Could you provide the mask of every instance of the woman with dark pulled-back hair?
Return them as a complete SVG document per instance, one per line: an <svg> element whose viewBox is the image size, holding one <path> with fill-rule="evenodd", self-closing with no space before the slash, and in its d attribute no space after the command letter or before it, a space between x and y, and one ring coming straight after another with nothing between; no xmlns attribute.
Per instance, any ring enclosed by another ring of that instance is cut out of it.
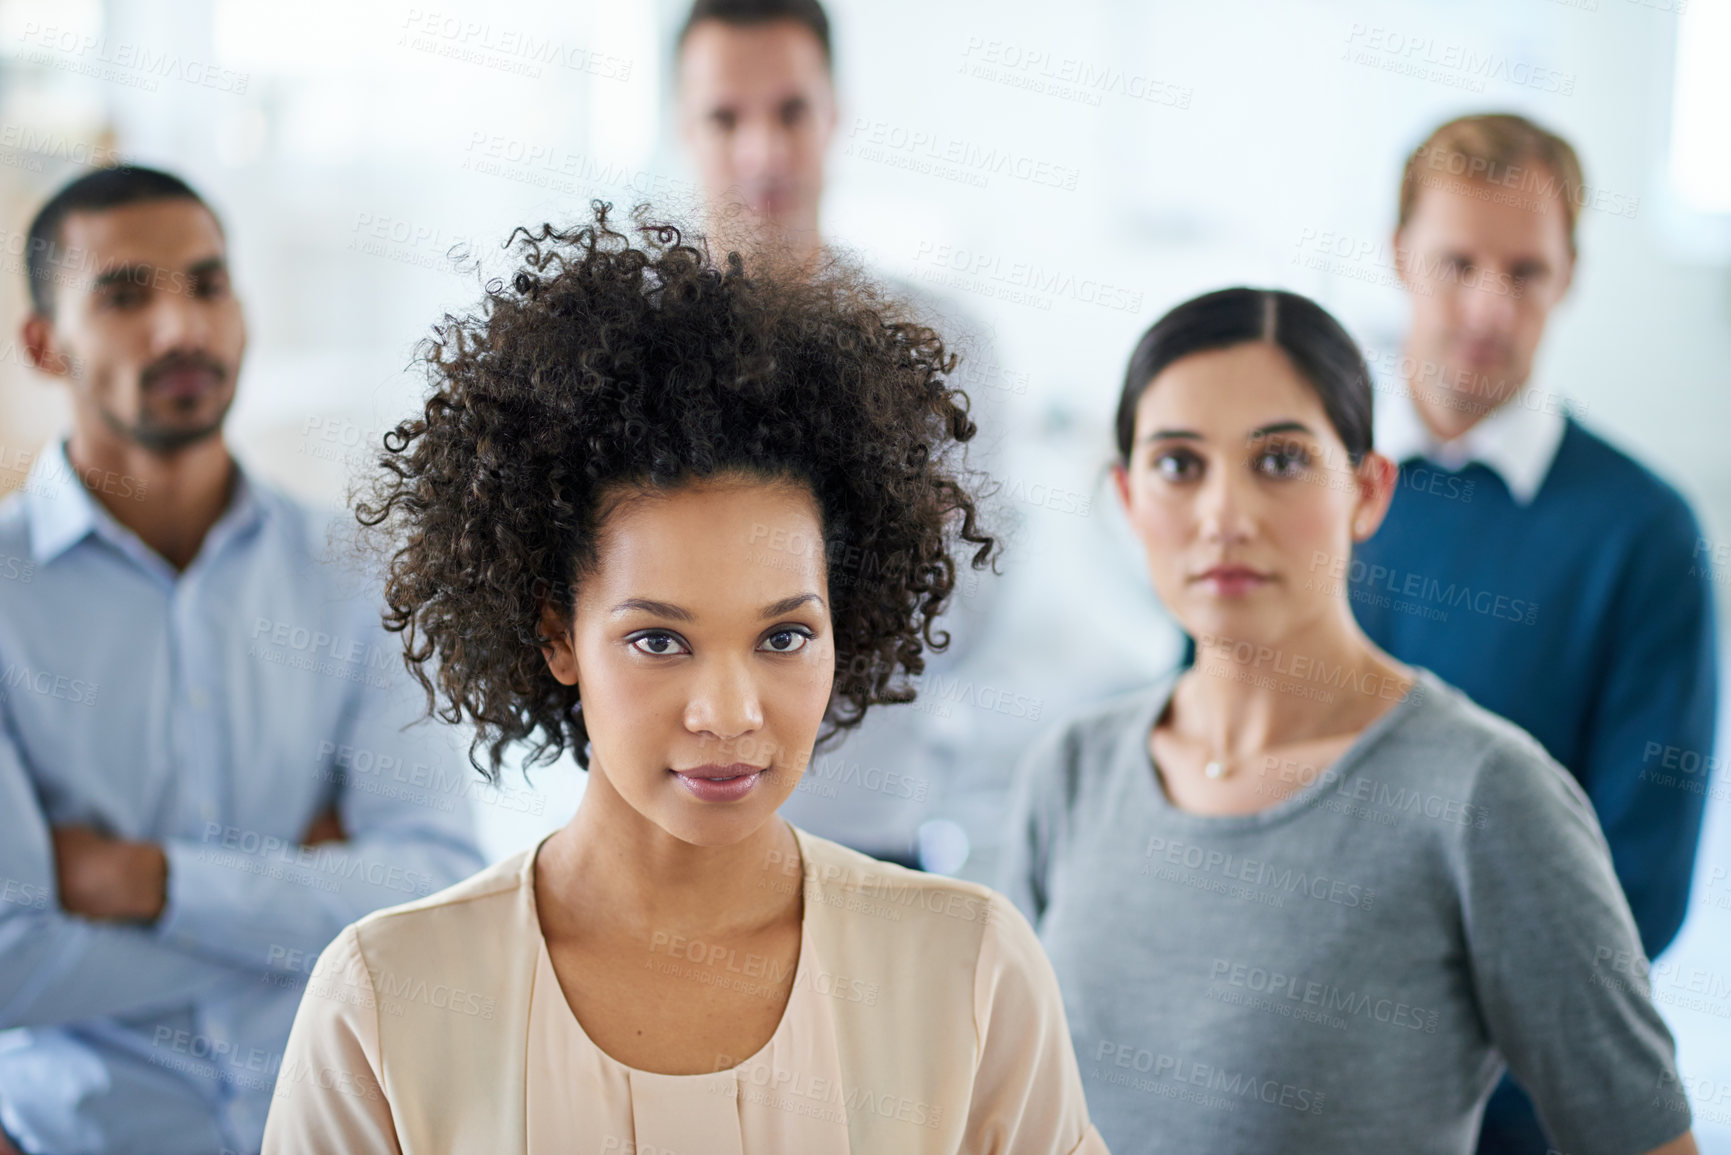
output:
<svg viewBox="0 0 1731 1155"><path fill-rule="evenodd" d="M1671 1037L1650 1001L1639 939L1591 807L1575 782L1527 733L1478 707L1427 670L1401 665L1365 638L1347 601L1353 545L1373 535L1393 496L1396 467L1372 450L1370 374L1350 336L1316 303L1287 292L1234 287L1181 303L1147 331L1132 353L1117 414L1116 490L1144 547L1155 592L1197 645L1195 665L1072 721L1031 749L1018 773L1003 887L1037 926L1059 980L1093 1119L1114 1150L1219 1155L1470 1154L1486 1101L1506 1065L1532 1094L1558 1151L1573 1155L1695 1152ZM1381 582L1395 613L1478 613L1493 591L1445 589L1418 574Z"/></svg>
<svg viewBox="0 0 1731 1155"><path fill-rule="evenodd" d="M473 722L493 779L513 742L546 762L571 749L589 776L576 816L541 843L448 890L350 925L317 962L287 1046L263 1146L272 1152L764 1154L1104 1152L1089 1120L1054 978L1029 925L1002 896L976 885L884 864L793 828L777 816L818 744L873 710L908 700L956 578L955 550L986 566L995 550L957 466L973 428L942 340L846 267L798 280L746 269L735 254L720 266L668 224L615 230L602 204L584 228L515 233L522 266L470 316L446 318L423 355L433 385L422 414L387 436L382 479L358 513L391 542L386 614L441 719Z"/></svg>

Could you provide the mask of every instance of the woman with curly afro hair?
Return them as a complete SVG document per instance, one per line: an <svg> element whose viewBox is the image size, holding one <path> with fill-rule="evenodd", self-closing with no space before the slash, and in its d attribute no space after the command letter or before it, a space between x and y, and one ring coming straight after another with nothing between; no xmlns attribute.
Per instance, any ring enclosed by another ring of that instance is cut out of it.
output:
<svg viewBox="0 0 1731 1155"><path fill-rule="evenodd" d="M1098 1152L1053 974L1026 920L993 890L877 861L796 829L777 816L818 745L874 709L909 700L956 577L957 558L987 566L998 543L982 529L959 460L973 429L943 341L847 267L804 279L747 271L735 253L719 264L669 224L614 229L602 204L583 228L514 233L521 265L471 316L447 317L423 351L432 386L422 414L387 435L381 480L358 513L390 541L386 616L440 718L472 723L491 778L513 743L546 762L571 749L589 776L573 820L540 843L450 889L347 927L314 968L283 1061L265 1140L266 1152L1011 1153Z"/></svg>

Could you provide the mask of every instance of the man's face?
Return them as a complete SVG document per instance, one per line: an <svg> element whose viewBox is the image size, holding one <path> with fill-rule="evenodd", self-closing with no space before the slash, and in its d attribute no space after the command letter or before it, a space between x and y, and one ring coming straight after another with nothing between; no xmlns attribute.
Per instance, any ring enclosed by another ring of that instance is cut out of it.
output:
<svg viewBox="0 0 1731 1155"><path fill-rule="evenodd" d="M678 64L679 110L684 141L695 161L710 209L741 204L771 241L796 233L816 234L825 153L834 131L836 115L833 87L818 38L804 25L786 20L740 27L709 19L696 25L687 36Z"/></svg>
<svg viewBox="0 0 1731 1155"><path fill-rule="evenodd" d="M1407 352L1415 360L1412 387L1438 394L1440 402L1482 415L1512 395L1527 380L1550 313L1569 288L1573 267L1563 203L1543 169L1531 168L1535 178L1517 189L1443 175L1420 190L1406 226L1395 235L1401 275L1412 300L1412 323Z"/></svg>
<svg viewBox="0 0 1731 1155"><path fill-rule="evenodd" d="M222 233L212 214L198 202L184 198L149 201L110 209L69 213L62 224L59 250L66 259L53 268L52 318L33 317L45 370L68 377L80 423L94 417L113 436L150 451L168 454L217 433L233 398L247 334L240 304L231 291Z"/></svg>

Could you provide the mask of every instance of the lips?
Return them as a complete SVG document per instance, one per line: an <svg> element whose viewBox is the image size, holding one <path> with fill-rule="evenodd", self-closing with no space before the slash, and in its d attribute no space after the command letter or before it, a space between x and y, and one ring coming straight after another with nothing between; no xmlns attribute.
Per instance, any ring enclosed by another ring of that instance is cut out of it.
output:
<svg viewBox="0 0 1731 1155"><path fill-rule="evenodd" d="M727 765L710 764L683 770L670 770L684 788L700 800L714 802L734 801L744 797L756 786L766 768L743 763Z"/></svg>
<svg viewBox="0 0 1731 1155"><path fill-rule="evenodd" d="M766 768L744 763L737 763L728 765L709 764L685 770L674 770L675 774L708 780L722 780L759 773Z"/></svg>
<svg viewBox="0 0 1731 1155"><path fill-rule="evenodd" d="M1470 340L1461 340L1456 345L1458 355L1462 361L1475 366L1485 366L1497 364L1507 359L1507 345L1500 341Z"/></svg>
<svg viewBox="0 0 1731 1155"><path fill-rule="evenodd" d="M1246 566L1233 565L1213 566L1191 580L1210 588L1220 596L1240 596L1261 587L1272 579L1269 575Z"/></svg>
<svg viewBox="0 0 1731 1155"><path fill-rule="evenodd" d="M205 369L179 369L157 375L149 384L152 391L173 396L190 396L212 389L220 382L220 375Z"/></svg>
<svg viewBox="0 0 1731 1155"><path fill-rule="evenodd" d="M141 384L149 392L176 398L194 397L214 389L222 384L227 376L226 369L211 357L194 353L175 353L164 357L145 369L141 376Z"/></svg>

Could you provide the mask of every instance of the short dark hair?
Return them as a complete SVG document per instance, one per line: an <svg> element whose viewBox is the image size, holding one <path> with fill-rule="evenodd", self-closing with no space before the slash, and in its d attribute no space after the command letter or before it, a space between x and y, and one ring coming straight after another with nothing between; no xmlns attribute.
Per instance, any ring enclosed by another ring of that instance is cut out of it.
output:
<svg viewBox="0 0 1731 1155"><path fill-rule="evenodd" d="M736 252L714 260L704 242L638 208L632 226L614 227L605 203L594 202L588 220L513 232L519 267L489 284L477 310L445 317L419 352L432 387L421 412L386 433L379 471L356 511L389 556L384 624L402 635L408 665L440 719L475 723L471 759L485 745L495 781L508 744L528 742L531 764L570 749L586 767L588 732L576 688L553 678L537 641L543 605L552 604L569 623L578 589L597 563L601 527L622 495L670 492L699 479L736 475L809 487L820 512L836 653L832 698L820 742L858 725L869 706L913 700L925 653L946 648L948 635L933 627L955 591L958 563L986 569L999 545L982 527L958 450L976 434L965 394L952 385L957 359L940 337L840 258L810 278L746 264Z"/></svg>
<svg viewBox="0 0 1731 1155"><path fill-rule="evenodd" d="M142 202L170 199L191 199L209 210L209 206L186 182L172 174L143 166L124 165L94 170L66 184L45 203L31 222L27 238L26 274L33 311L42 316L51 316L53 301L55 250L60 244L61 227L66 217L75 212L104 210Z"/></svg>
<svg viewBox="0 0 1731 1155"><path fill-rule="evenodd" d="M1140 398L1160 371L1187 355L1265 340L1282 349L1319 397L1354 466L1372 447L1373 396L1368 367L1358 346L1335 318L1308 297L1282 290L1235 287L1204 294L1176 306L1156 322L1139 340L1129 361L1116 417L1116 437L1121 460L1128 464L1133 446L1135 415Z"/></svg>
<svg viewBox="0 0 1731 1155"><path fill-rule="evenodd" d="M820 44L826 68L833 72L833 59L829 19L819 0L694 0L676 40L675 53L680 52L694 27L703 21L714 20L733 26L751 26L786 20L796 22L811 31Z"/></svg>

